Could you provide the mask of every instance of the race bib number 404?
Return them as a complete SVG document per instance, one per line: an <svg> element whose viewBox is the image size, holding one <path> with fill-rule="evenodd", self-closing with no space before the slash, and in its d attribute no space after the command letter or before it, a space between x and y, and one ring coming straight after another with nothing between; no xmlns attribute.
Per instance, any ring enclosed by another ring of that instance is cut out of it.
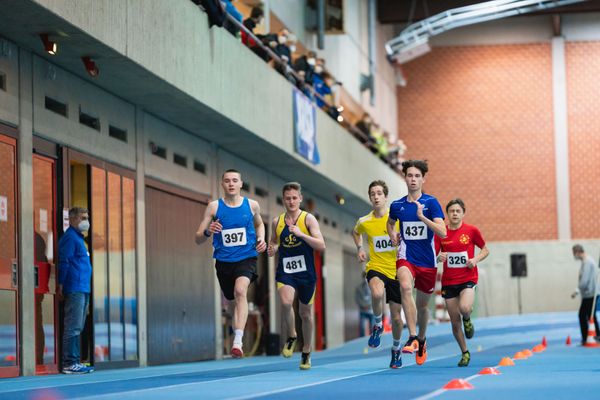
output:
<svg viewBox="0 0 600 400"><path fill-rule="evenodd" d="M300 255L301 256L290 257L286 257L282 259L284 272L290 274L302 272L307 271L307 268L304 256Z"/></svg>
<svg viewBox="0 0 600 400"><path fill-rule="evenodd" d="M228 229L221 231L223 245L226 247L242 246L247 244L246 229L243 227L237 228Z"/></svg>
<svg viewBox="0 0 600 400"><path fill-rule="evenodd" d="M403 236L405 240L418 240L427 239L427 227L424 222L418 221L413 221L409 222L402 222L403 232Z"/></svg>
<svg viewBox="0 0 600 400"><path fill-rule="evenodd" d="M384 235L382 236L377 236L373 237L373 246L375 253L394 251L395 249L392 244L390 237L388 235Z"/></svg>
<svg viewBox="0 0 600 400"><path fill-rule="evenodd" d="M448 252L447 255L447 264L448 268L465 268L468 260L468 255L466 251L462 252Z"/></svg>

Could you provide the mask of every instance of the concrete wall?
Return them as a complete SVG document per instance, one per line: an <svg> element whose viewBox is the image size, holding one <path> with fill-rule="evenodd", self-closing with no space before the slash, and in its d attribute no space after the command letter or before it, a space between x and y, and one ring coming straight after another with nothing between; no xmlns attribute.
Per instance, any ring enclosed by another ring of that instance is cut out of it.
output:
<svg viewBox="0 0 600 400"><path fill-rule="evenodd" d="M19 97L18 62L18 49L16 45L6 40L0 39L0 72L5 76L6 82L6 90L0 90L0 120L10 125L14 126L18 125L19 105L18 101Z"/></svg>

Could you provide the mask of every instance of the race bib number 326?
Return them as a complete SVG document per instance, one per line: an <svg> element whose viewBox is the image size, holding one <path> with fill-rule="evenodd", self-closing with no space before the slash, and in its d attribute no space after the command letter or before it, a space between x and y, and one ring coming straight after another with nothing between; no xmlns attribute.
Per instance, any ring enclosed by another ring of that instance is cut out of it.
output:
<svg viewBox="0 0 600 400"><path fill-rule="evenodd" d="M427 239L427 227L424 222L418 221L412 221L410 222L402 222L403 236L405 240L418 240Z"/></svg>
<svg viewBox="0 0 600 400"><path fill-rule="evenodd" d="M466 251L462 252L448 252L447 255L447 264L448 268L465 268L468 260L468 255Z"/></svg>
<svg viewBox="0 0 600 400"><path fill-rule="evenodd" d="M221 232L223 245L227 247L241 246L246 245L247 241L246 234L246 230L243 226L242 228L238 228L226 229Z"/></svg>
<svg viewBox="0 0 600 400"><path fill-rule="evenodd" d="M392 244L390 237L387 235L383 235L385 236L379 236L373 237L373 246L374 250L376 253L383 252L394 251L395 249Z"/></svg>

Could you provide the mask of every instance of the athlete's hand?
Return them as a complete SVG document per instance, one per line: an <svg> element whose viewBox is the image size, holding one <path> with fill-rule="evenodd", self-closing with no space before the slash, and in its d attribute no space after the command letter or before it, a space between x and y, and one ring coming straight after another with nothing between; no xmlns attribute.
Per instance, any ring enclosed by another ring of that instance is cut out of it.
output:
<svg viewBox="0 0 600 400"><path fill-rule="evenodd" d="M400 233L398 232L393 232L395 233L390 235L390 239L392 243L393 247L398 247L400 243Z"/></svg>
<svg viewBox="0 0 600 400"><path fill-rule="evenodd" d="M470 269L474 268L475 267L477 262L475 258L473 258L468 260L466 266Z"/></svg>
<svg viewBox="0 0 600 400"><path fill-rule="evenodd" d="M300 238L304 235L300 228L296 225L291 224L289 225L288 226L289 232L299 238Z"/></svg>
<svg viewBox="0 0 600 400"><path fill-rule="evenodd" d="M212 233L211 234L219 233L221 232L223 227L222 226L218 219L211 222L208 228L208 231Z"/></svg>
<svg viewBox="0 0 600 400"><path fill-rule="evenodd" d="M417 201L414 203L416 203L417 209L416 213L418 218L421 219L424 217L423 213L424 207L425 206L421 203Z"/></svg>
<svg viewBox="0 0 600 400"><path fill-rule="evenodd" d="M440 252L438 256L438 262L444 263L447 259L447 253L445 252Z"/></svg>
<svg viewBox="0 0 600 400"><path fill-rule="evenodd" d="M277 247L279 246L275 246L271 244L269 244L267 249L267 253L269 257L273 257L276 253L277 251Z"/></svg>
<svg viewBox="0 0 600 400"><path fill-rule="evenodd" d="M257 238L256 243L256 251L259 253L263 253L266 249L267 251L267 245L263 238Z"/></svg>
<svg viewBox="0 0 600 400"><path fill-rule="evenodd" d="M365 262L367 258L366 256L366 252L361 248L357 253L357 257L360 262Z"/></svg>

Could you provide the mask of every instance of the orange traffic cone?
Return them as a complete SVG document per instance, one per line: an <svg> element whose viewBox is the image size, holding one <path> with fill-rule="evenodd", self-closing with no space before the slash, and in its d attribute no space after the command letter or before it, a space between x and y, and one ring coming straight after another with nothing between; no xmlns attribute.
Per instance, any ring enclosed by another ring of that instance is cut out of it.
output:
<svg viewBox="0 0 600 400"><path fill-rule="evenodd" d="M391 332L392 331L392 327L390 323L389 318L383 318L383 322L384 332L387 333Z"/></svg>
<svg viewBox="0 0 600 400"><path fill-rule="evenodd" d="M449 390L457 390L472 389L475 387L472 385L467 381L463 379L454 379L447 383L443 388Z"/></svg>
<svg viewBox="0 0 600 400"><path fill-rule="evenodd" d="M487 367L485 368L484 368L477 374L482 375L498 375L502 373L496 368L494 367Z"/></svg>
<svg viewBox="0 0 600 400"><path fill-rule="evenodd" d="M568 335L565 343L568 347L569 346L572 344L570 334L569 337Z"/></svg>
<svg viewBox="0 0 600 400"><path fill-rule="evenodd" d="M545 336L544 335L541 343L544 347L547 347L547 340Z"/></svg>
<svg viewBox="0 0 600 400"><path fill-rule="evenodd" d="M582 345L585 347L600 347L600 344L595 341L596 332L595 329L595 325L592 317L591 316L588 322L588 332L586 340L584 344Z"/></svg>
<svg viewBox="0 0 600 400"><path fill-rule="evenodd" d="M532 348L532 352L536 353L543 352L545 350L545 346L542 344L538 344Z"/></svg>
<svg viewBox="0 0 600 400"><path fill-rule="evenodd" d="M498 365L501 366L514 366L515 364L512 359L508 357L503 357Z"/></svg>
<svg viewBox="0 0 600 400"><path fill-rule="evenodd" d="M521 350L513 355L513 359L518 360L523 360L528 358Z"/></svg>
<svg viewBox="0 0 600 400"><path fill-rule="evenodd" d="M523 351L522 349L522 353L527 357L529 357L533 356L533 355L532 351L528 349L524 349Z"/></svg>

